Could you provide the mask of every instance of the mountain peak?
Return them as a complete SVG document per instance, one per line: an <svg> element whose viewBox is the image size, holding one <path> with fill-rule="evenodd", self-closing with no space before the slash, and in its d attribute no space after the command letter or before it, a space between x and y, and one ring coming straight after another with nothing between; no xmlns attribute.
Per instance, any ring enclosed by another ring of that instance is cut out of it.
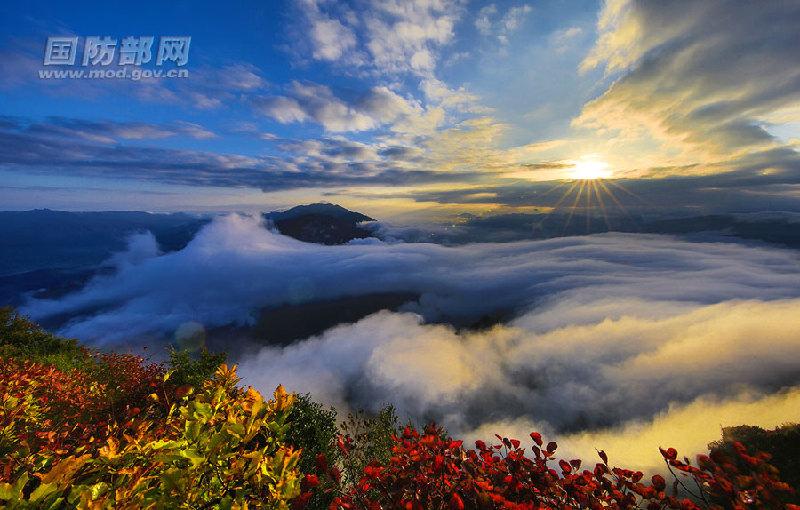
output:
<svg viewBox="0 0 800 510"><path fill-rule="evenodd" d="M375 219L358 212L351 211L337 204L323 202L295 206L285 211L274 211L263 214L265 218L277 221L292 219L303 216L314 215L328 216L334 218L354 223L365 221L375 221Z"/></svg>
<svg viewBox="0 0 800 510"><path fill-rule="evenodd" d="M271 221L280 233L297 239L306 242L331 245L338 244L344 244L354 239L372 237L373 233L357 224L376 220L363 214L349 210L336 204L326 203L314 203L305 205L299 205L285 211L275 211L263 214L264 218Z"/></svg>

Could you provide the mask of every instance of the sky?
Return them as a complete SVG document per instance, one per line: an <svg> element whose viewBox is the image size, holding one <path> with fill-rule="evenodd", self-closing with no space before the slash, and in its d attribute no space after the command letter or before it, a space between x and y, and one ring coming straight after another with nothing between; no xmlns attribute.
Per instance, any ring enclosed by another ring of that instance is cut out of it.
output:
<svg viewBox="0 0 800 510"><path fill-rule="evenodd" d="M465 212L542 211L567 208L638 210L659 214L800 210L800 1L731 2L722 0L657 2L557 0L474 2L441 0L336 2L320 0L281 1L240 2L233 6L216 2L5 2L0 8L0 199L1 209L253 211L317 201L336 202L382 219L445 218ZM44 70L186 70L189 76L140 78L45 78ZM78 37L76 65L43 65L48 37ZM138 66L117 64L124 38L154 36L151 60ZM118 41L110 64L81 66L87 36ZM161 37L191 36L187 61L155 63Z"/></svg>

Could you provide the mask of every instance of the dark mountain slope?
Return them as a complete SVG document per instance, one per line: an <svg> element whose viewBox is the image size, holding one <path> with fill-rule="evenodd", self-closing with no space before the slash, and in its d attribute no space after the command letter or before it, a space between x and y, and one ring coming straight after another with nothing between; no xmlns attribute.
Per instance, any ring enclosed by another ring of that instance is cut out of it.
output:
<svg viewBox="0 0 800 510"><path fill-rule="evenodd" d="M286 211L276 211L263 214L264 218L272 223L280 233L305 242L330 245L344 244L354 239L365 238L375 236L367 229L359 225L363 222L375 221L374 219L360 213L348 210L336 204L322 203L316 203L307 205L296 206Z"/></svg>

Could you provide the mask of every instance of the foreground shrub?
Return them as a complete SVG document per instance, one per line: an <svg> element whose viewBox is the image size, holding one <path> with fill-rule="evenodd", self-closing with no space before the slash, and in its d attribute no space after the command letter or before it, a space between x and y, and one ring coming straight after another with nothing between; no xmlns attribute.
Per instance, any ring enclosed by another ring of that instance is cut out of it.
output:
<svg viewBox="0 0 800 510"><path fill-rule="evenodd" d="M330 508L337 485L354 483L359 480L365 467L374 462L387 462L391 456L394 443L393 437L398 431L398 420L393 406L386 406L377 413L369 414L362 412L349 414L344 422L340 423L336 409L326 407L312 400L310 395L300 395L293 406L290 417L291 427L287 436L288 443L301 449L300 468L303 473L315 473L322 458L336 471L338 480L335 484L323 478L322 485L312 492L307 492L303 495L302 504L307 510L321 510ZM343 454L339 444L342 436L348 437L347 455Z"/></svg>
<svg viewBox="0 0 800 510"><path fill-rule="evenodd" d="M776 470L766 462L768 456L764 454L750 456L740 443L734 451L748 466L746 470L737 469L734 461L720 454L698 457L698 466L691 465L688 459L678 460L676 450L670 449L661 451L669 468L675 472L675 479L669 489L663 476L654 475L645 483L643 473L610 466L605 452L599 452L601 462L581 471L581 460L555 460L556 442L544 444L539 434L531 433L534 444L527 456L519 441L498 436L500 444L490 445L478 440L475 450L464 449L461 442L448 438L441 429L429 425L422 434L409 426L395 439L391 458L385 463L376 462L367 466L358 481L352 485L342 484L340 472L320 458L320 473L306 478L308 490L328 490L319 477L329 480L338 489L332 500L331 509L384 509L399 508L413 510L462 509L556 509L599 508L696 509L785 508L789 510L800 510L785 500L793 489L778 480ZM345 436L341 444L342 453L347 454L350 441ZM310 496L304 495L298 502L298 507Z"/></svg>
<svg viewBox="0 0 800 510"><path fill-rule="evenodd" d="M77 421L91 410L101 410L105 389L95 381L73 378L57 369L33 363L3 360L4 379L0 386L0 419L4 464L0 474L0 501L8 508L52 508L75 507L110 508L226 508L239 507L288 508L288 502L299 494L298 452L282 444L293 399L279 386L272 401L264 401L258 391L240 389L234 368L220 367L212 378L196 389L188 386L171 387L168 380L147 396L141 407L126 407L124 419L116 420L112 412L108 421L101 420L83 426Z"/></svg>
<svg viewBox="0 0 800 510"><path fill-rule="evenodd" d="M212 377L219 366L226 362L227 357L225 353L211 353L207 349L203 348L193 354L187 350L179 350L173 349L169 350L170 378L171 383L178 386L186 385L199 386L205 381Z"/></svg>
<svg viewBox="0 0 800 510"><path fill-rule="evenodd" d="M152 405L149 396L153 392L163 392L163 371L159 365L146 365L140 357L114 354L105 355L95 354L92 372L75 369L64 371L50 365L11 358L0 358L0 452L11 469L36 453L60 454L77 448L92 449L108 435L110 423L124 420L131 409L147 408L149 414L164 415L164 410Z"/></svg>
<svg viewBox="0 0 800 510"><path fill-rule="evenodd" d="M24 316L20 315L11 307L0 307L0 357L23 359L53 365L63 370L88 368L95 366L95 361L88 350L79 345L75 340L61 338L44 330Z"/></svg>
<svg viewBox="0 0 800 510"><path fill-rule="evenodd" d="M735 458L735 446L737 442L747 445L750 449L765 452L771 455L770 463L780 470L781 478L793 487L800 488L800 424L785 424L772 430L766 430L762 428L753 426L724 427L721 440L708 445L712 454L719 450L722 453ZM794 502L800 504L800 498L796 498Z"/></svg>

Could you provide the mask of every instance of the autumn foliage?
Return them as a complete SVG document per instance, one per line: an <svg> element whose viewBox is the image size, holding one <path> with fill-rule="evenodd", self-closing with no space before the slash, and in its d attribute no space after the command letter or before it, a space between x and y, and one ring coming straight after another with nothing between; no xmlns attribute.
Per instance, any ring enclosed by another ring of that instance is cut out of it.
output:
<svg viewBox="0 0 800 510"><path fill-rule="evenodd" d="M77 370L63 371L52 366L13 358L0 358L0 505L10 508L287 508L300 491L299 452L282 443L288 427L287 420L294 398L278 387L272 400L265 401L256 390L240 388L235 369L222 366L199 387L173 385L161 365L147 364L140 357L124 355L100 355L91 371Z"/></svg>
<svg viewBox="0 0 800 510"><path fill-rule="evenodd" d="M688 459L678 460L675 449L661 451L669 468L678 472L669 485L663 476L656 474L646 480L643 472L610 466L605 452L598 452L600 462L584 467L581 460L556 460L557 443L544 443L539 433L530 433L533 444L527 451L518 440L497 436L497 445L477 440L475 449L465 449L461 442L448 437L442 429L430 425L421 433L409 426L394 438L391 458L388 462L368 464L359 479L348 485L342 483L342 474L337 466L328 465L325 458L318 458L319 473L306 476L305 485L308 489L296 502L298 509L316 486L335 492L330 509L401 509L416 510L511 509L635 509L703 509L784 508L788 510L800 510L786 499L795 491L778 479L776 470L767 463L768 457L764 454L750 455L742 444L736 446L737 455L747 463L748 470L737 469L735 460L720 455L698 457L698 466L693 466ZM345 454L352 445L348 437L340 438L340 447Z"/></svg>

